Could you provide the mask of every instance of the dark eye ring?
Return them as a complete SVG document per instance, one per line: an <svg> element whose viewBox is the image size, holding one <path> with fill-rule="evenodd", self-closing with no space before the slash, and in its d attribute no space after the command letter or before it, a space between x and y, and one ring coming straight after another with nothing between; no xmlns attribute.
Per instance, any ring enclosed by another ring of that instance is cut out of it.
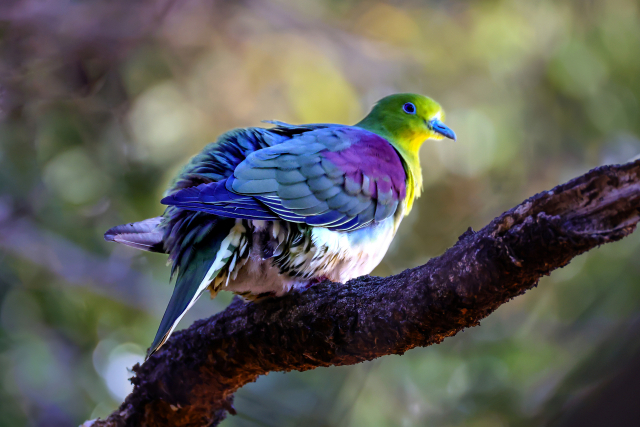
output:
<svg viewBox="0 0 640 427"><path fill-rule="evenodd" d="M410 102L406 102L402 107L404 112L408 114L415 114L416 112L416 108L414 104Z"/></svg>

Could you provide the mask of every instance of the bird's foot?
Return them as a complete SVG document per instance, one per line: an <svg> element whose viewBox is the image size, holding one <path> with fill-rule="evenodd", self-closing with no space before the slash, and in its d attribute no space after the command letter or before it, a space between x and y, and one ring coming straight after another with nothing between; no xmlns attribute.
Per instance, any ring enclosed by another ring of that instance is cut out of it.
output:
<svg viewBox="0 0 640 427"><path fill-rule="evenodd" d="M321 283L325 281L330 281L330 279L328 277L324 276L318 276L320 277L316 277L310 280L304 287L305 290L317 284Z"/></svg>

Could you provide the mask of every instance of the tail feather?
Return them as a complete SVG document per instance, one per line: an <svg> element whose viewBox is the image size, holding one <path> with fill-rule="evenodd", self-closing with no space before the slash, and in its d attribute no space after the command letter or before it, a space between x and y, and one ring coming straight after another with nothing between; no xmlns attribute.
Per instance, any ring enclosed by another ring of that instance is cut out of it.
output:
<svg viewBox="0 0 640 427"><path fill-rule="evenodd" d="M213 281L229 263L237 249L245 231L241 221L238 220L225 227L220 225L230 223L225 221L213 229L210 235L203 244L192 248L194 252L185 266L179 266L174 290L154 340L149 350L148 357L160 348L167 340L181 319Z"/></svg>
<svg viewBox="0 0 640 427"><path fill-rule="evenodd" d="M163 242L164 232L157 227L162 220L162 217L155 217L139 222L120 225L112 228L106 232L104 236L105 240L120 243L134 248L152 252L156 252L165 253Z"/></svg>
<svg viewBox="0 0 640 427"><path fill-rule="evenodd" d="M220 270L215 271L211 271L212 264L208 270L204 270L206 264L187 268L184 273L180 272L178 275L173 293L148 354L149 356L159 349L168 339L175 328L186 313L195 303L204 290L209 286L210 282L207 278L211 275L215 277ZM203 270L211 274L201 275ZM199 260L194 262L200 264Z"/></svg>

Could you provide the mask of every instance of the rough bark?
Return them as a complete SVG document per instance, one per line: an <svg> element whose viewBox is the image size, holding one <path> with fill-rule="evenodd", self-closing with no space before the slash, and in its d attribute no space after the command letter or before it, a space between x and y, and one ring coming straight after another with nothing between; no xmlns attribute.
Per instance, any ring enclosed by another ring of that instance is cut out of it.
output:
<svg viewBox="0 0 640 427"><path fill-rule="evenodd" d="M94 426L210 426L218 424L232 408L233 393L245 384L271 371L307 370L322 366L348 365L390 354L401 354L415 347L435 344L467 327L475 326L499 306L536 285L541 276L567 264L572 258L601 244L616 241L630 234L640 218L640 161L623 165L599 167L550 191L539 193L496 218L479 232L468 229L453 247L426 264L386 278L364 276L344 284L322 283L306 291L256 304L236 301L220 314L193 324L190 328L176 333L162 349L142 365L134 367L134 390L108 419L89 422Z"/></svg>

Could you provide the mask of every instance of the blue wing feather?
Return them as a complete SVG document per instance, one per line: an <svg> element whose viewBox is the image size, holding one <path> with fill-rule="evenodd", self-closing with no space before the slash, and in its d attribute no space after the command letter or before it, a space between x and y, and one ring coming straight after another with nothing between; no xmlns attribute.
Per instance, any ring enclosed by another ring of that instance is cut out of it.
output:
<svg viewBox="0 0 640 427"><path fill-rule="evenodd" d="M279 199L272 197L266 197L256 196L255 198L237 195L226 190L224 182L206 184L183 190L173 195L163 198L161 203L189 210L203 212L229 218L253 219L258 220L274 220L283 219L291 222L304 223L309 225L326 227L333 230L350 230L356 228L359 224L358 216L348 217L340 212L332 210L318 215L308 216L302 216L284 207Z"/></svg>
<svg viewBox="0 0 640 427"><path fill-rule="evenodd" d="M252 128L232 132L214 147L215 155L204 156L208 163L223 161L224 171L218 166L207 166L218 174L214 181L202 179L191 186L183 185L175 186L162 203L182 209L216 215L221 217L263 220L283 220L327 228L338 231L350 231L389 217L398 208L397 193L391 191L369 194L375 187L362 186L363 180L345 182L345 170L357 177L361 166L377 171L376 165L370 165L377 157L370 155L360 158L356 152L361 149L349 144L361 144L369 150L386 150L398 157L390 145L379 137L362 129L335 125L310 125L296 126L277 122L275 127L267 130ZM204 173L208 170L197 162L192 169ZM397 157L394 166L405 176L400 161ZM363 143L369 137L370 146ZM241 140L246 146L239 149ZM343 157L338 153L348 153Z"/></svg>

